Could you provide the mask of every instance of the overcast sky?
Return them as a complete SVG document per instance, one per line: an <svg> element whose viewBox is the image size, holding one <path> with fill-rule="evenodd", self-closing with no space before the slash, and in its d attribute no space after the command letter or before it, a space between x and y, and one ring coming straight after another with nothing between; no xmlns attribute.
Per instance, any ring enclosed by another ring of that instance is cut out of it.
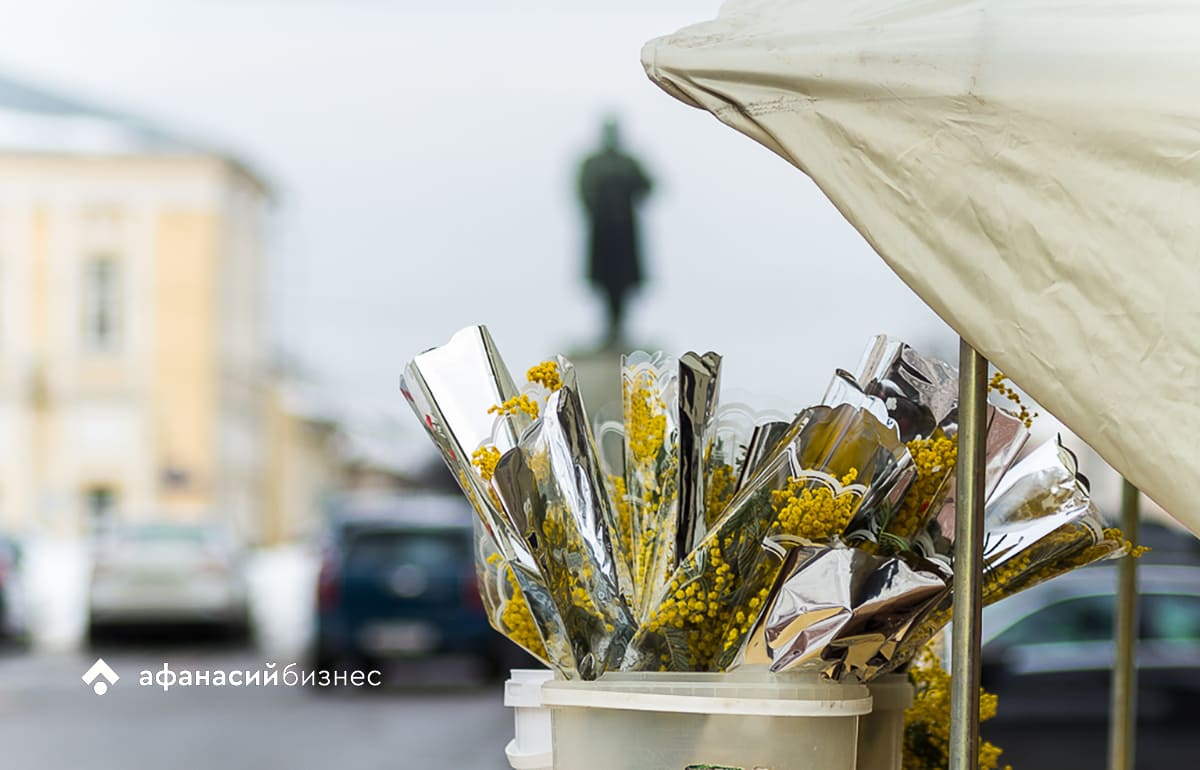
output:
<svg viewBox="0 0 1200 770"><path fill-rule="evenodd" d="M397 377L406 359L470 323L488 323L514 371L557 351L588 345L598 334L602 307L583 281L582 228L572 183L578 158L595 142L603 114L619 113L629 143L659 183L645 214L645 237L652 281L634 305L633 340L678 354L689 348L725 353L724 384L761 393L765 405L795 409L817 400L834 366L853 367L870 334L887 332L952 355L953 339L943 325L881 261L803 174L706 114L677 102L646 80L638 51L645 41L716 14L716 2L510 2L506 11L485 10L496 3L317 0L4 0L0 37L0 68L5 74L148 117L229 149L263 171L279 196L271 226L269 299L275 343L308 365L345 400L398 406Z"/></svg>

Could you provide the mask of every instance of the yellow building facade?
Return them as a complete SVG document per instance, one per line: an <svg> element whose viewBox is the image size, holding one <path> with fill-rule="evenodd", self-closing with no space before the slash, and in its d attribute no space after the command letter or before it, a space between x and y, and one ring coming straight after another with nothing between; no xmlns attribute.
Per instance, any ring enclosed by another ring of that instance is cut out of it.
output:
<svg viewBox="0 0 1200 770"><path fill-rule="evenodd" d="M287 495L278 489L288 447L269 446L280 420L269 385L263 303L263 225L269 190L251 171L227 157L185 145L130 119L88 109L0 80L0 110L25 121L25 136L0 136L0 532L80 534L113 522L146 519L216 519L254 542L289 530L267 506Z"/></svg>

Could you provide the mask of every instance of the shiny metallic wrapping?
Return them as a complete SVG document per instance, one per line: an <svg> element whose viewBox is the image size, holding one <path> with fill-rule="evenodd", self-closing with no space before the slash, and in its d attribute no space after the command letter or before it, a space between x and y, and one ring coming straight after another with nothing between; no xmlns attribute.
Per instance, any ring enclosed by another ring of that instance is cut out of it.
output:
<svg viewBox="0 0 1200 770"><path fill-rule="evenodd" d="M991 604L1060 574L1100 560L1126 554L1128 545L1117 532L1103 529L1098 512L1090 500L1086 479L1078 474L1074 456L1056 440L1041 445L1013 466L994 489L985 506L983 603ZM896 655L900 662L913 658L924 643L949 622L953 599L948 592L915 627Z"/></svg>
<svg viewBox="0 0 1200 770"><path fill-rule="evenodd" d="M483 600L494 627L569 678L592 679L612 670L720 671L741 666L768 666L772 671L813 670L829 678L865 681L903 667L949 619L953 581L954 483L957 384L954 369L885 337L874 338L856 374L838 370L821 403L785 420L719 399L720 355L687 353L678 362L661 354L636 353L622 359L622 419L600 419L592 432L570 362L561 357L533 368L518 389L485 327L471 327L408 363L401 389L476 510L476 570ZM1054 441L1016 460L1029 435L1020 418L990 407L986 447L985 602L992 602L1085 563L1125 552L1127 545L1115 531L1103 530L1072 455Z"/></svg>
<svg viewBox="0 0 1200 770"><path fill-rule="evenodd" d="M734 662L779 573L788 549L819 532L826 537L838 537L862 509L865 501L882 497L881 487L902 482L903 474L898 471L909 463L908 453L896 436L868 412L848 405L808 408L795 419L773 453L735 495L716 524L676 570L647 622L642 625L630 646L631 657L657 661L664 670L723 670ZM848 498L843 521L811 520L787 521L780 511L807 490L825 489L830 499Z"/></svg>
<svg viewBox="0 0 1200 770"><path fill-rule="evenodd" d="M905 665L931 636L948 622L951 603L954 504L952 464L939 469L926 508L919 534L911 540L884 539L881 543L896 555L879 557L860 550L807 546L788 555L768 604L734 664L769 662L773 670L815 667L831 678L868 679ZM1121 544L1104 536L1070 456L1057 443L1038 449L1005 475L1028 438L1028 431L1017 418L992 406L988 415L985 489L989 497L986 518L986 600L994 601L1060 572L1118 552ZM886 409L888 421L914 449L919 440L940 432L952 438L957 432L956 375L950 366L921 356L903 344L878 337L869 349L857 377L840 371L823 399L828 403L856 404L877 413L871 401L876 398ZM871 631L861 635L855 618L870 618ZM892 611L873 615L861 608L891 607ZM835 561L844 571L827 567Z"/></svg>
<svg viewBox="0 0 1200 770"><path fill-rule="evenodd" d="M496 441L501 449L511 448L532 421L523 413L494 417L488 410L519 393L486 327L476 326L459 331L443 346L421 353L408 363L401 380L401 390L478 515L482 527L477 528L477 545L486 560L477 566L480 589L493 626L513 639L510 624L503 620L506 607L514 615L508 604L515 591L519 591L543 645L538 647L531 636L522 646L565 672L574 672L574 663L565 644L566 637L559 615L550 611L549 592L534 560L475 467L471 463L471 453L484 443Z"/></svg>
<svg viewBox="0 0 1200 770"><path fill-rule="evenodd" d="M907 442L918 436L930 436L939 427L945 427L947 419L957 410L957 372L947 363L921 355L905 343L883 336L876 336L865 353L855 379L865 393L881 400L898 429L901 440Z"/></svg>
<svg viewBox="0 0 1200 770"><path fill-rule="evenodd" d="M987 425L985 443L985 472L984 491L985 499L989 499L1028 441L1029 431L1018 418L990 405L987 411ZM914 541L913 547L926 558L948 563L953 553L956 512L956 475L951 468L936 498L930 501L928 518L922 532ZM952 437L957 437L957 425L946 431Z"/></svg>
<svg viewBox="0 0 1200 770"><path fill-rule="evenodd" d="M830 678L866 681L893 664L897 649L919 617L947 592L945 578L930 564L914 559L878 556L861 549L839 545L797 545L786 557L776 589L731 668L740 665L768 665L771 671L816 670Z"/></svg>
<svg viewBox="0 0 1200 770"><path fill-rule="evenodd" d="M493 627L547 665L563 672L565 676L576 678L574 658L562 623L549 591L539 574L531 574L526 568L515 562L504 561L494 539L480 521L475 521L475 560L476 576L481 598Z"/></svg>
<svg viewBox="0 0 1200 770"><path fill-rule="evenodd" d="M618 668L635 625L626 601L632 586L626 564L615 555L612 538L615 527L613 508L602 476L587 418L577 391L569 384L550 395L544 413L522 436L517 447L504 453L497 466L491 483L504 508L533 554L572 647L575 669L583 679L593 679L609 670Z"/></svg>
<svg viewBox="0 0 1200 770"><path fill-rule="evenodd" d="M949 364L920 354L905 343L883 336L876 336L865 352L856 375L839 370L825 395L823 403L851 403L871 409L877 416L882 408L887 423L893 426L911 451L918 451L921 444L938 437L953 440L957 435L957 372ZM899 537L903 542L889 544L902 550L913 547L924 557L948 563L953 550L955 505L955 476L953 463L940 468L939 478L916 489L906 502L918 517L896 528L883 521L883 537ZM1029 432L1018 418L994 407L988 407L985 495L989 495L1026 443ZM899 512L901 499L895 495L884 503L890 512Z"/></svg>
<svg viewBox="0 0 1200 770"><path fill-rule="evenodd" d="M493 442L501 452L516 446L520 434L532 424L530 417L522 412L497 417L488 412L492 407L518 395L518 391L486 327L476 326L457 332L446 345L418 354L407 366L401 380L401 390L488 529L505 535L496 539L505 558L519 558L522 563L532 567L532 557L523 547L513 551L515 531L489 494L487 485L471 462L472 453L483 444Z"/></svg>
<svg viewBox="0 0 1200 770"><path fill-rule="evenodd" d="M1109 538L1104 529L1098 511L1091 502L1086 479L1078 474L1075 456L1057 440L1044 443L1018 462L1001 480L985 506L985 604L1041 582L1069 568L1075 568L1115 553L1123 548L1123 543Z"/></svg>
<svg viewBox="0 0 1200 770"><path fill-rule="evenodd" d="M780 445L789 433L791 423L772 419L755 427L746 448L735 486L735 493L745 487L748 481L762 468L765 463L775 455Z"/></svg>
<svg viewBox="0 0 1200 770"><path fill-rule="evenodd" d="M679 502L677 508L676 540L672 568L695 547L707 531L705 506L706 500L706 459L711 458L715 437L714 423L719 391L721 356L711 351L702 356L690 351L679 359L678 394L678 434Z"/></svg>

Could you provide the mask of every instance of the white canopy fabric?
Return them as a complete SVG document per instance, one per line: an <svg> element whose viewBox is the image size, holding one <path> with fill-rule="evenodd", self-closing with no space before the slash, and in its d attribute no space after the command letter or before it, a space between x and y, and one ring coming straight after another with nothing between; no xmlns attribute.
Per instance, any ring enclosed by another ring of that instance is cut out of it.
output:
<svg viewBox="0 0 1200 770"><path fill-rule="evenodd" d="M901 278L969 342L1178 520L1200 534L1200 3L1157 0L732 0L715 19L648 43L642 54L646 71L665 90L757 140L807 173Z"/></svg>

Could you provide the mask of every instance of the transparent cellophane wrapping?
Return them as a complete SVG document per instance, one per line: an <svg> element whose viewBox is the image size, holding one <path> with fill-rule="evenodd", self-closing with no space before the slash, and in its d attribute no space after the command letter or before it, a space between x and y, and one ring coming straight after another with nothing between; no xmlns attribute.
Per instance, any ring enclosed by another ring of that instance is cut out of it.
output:
<svg viewBox="0 0 1200 770"><path fill-rule="evenodd" d="M590 679L610 670L723 671L743 664L750 642L779 671L820 663L824 675L865 679L894 669L948 619L954 515L955 382L945 366L883 337L874 342L858 377L840 372L830 400L788 419L758 419L737 404L716 404L714 395L697 387L677 399L671 359L642 353L625 360L623 420L604 422L593 437L566 359L531 368L525 387L515 387L484 328L461 332L446 349L423 354L406 369L406 395L476 508L477 573L485 607L495 628L568 678ZM1039 450L1006 474L1025 436L1010 417L991 409L985 487L988 492L988 602L1100 557L1124 551L1120 537L1101 530L1072 466L1057 446ZM696 377L719 374L716 359L690 355ZM678 504L680 475L693 479L688 505ZM688 469L678 474L680 432L686 433ZM860 645L863 629L880 638ZM795 633L808 625L821 633Z"/></svg>
<svg viewBox="0 0 1200 770"><path fill-rule="evenodd" d="M729 402L718 406L704 451L703 471L704 477L704 489L703 508L705 531L710 530L719 519L736 492L738 479L747 446L756 425L770 421L783 422L788 418L782 413L757 410L742 402Z"/></svg>
<svg viewBox="0 0 1200 770"><path fill-rule="evenodd" d="M716 668L718 659L740 639L747 616L757 605L754 599L764 593L777 574L782 554L764 549L763 540L774 517L770 504L770 490L764 490L750 497L740 509L707 534L702 543L683 560L663 590L653 612L632 641L631 648L657 662L662 671L707 671Z"/></svg>
<svg viewBox="0 0 1200 770"><path fill-rule="evenodd" d="M1065 524L1039 541L1019 557L998 567L985 570L983 593L985 605L996 602L1070 571L1128 552L1128 545L1119 531L1099 528L1097 518L1090 519Z"/></svg>
<svg viewBox="0 0 1200 770"><path fill-rule="evenodd" d="M534 602L547 602L549 597L539 596L537 590L523 591L513 563L504 559L491 535L480 521L476 519L474 527L475 565L477 583L482 603L493 628L546 665L565 672L573 671L574 667L565 634L560 630L547 633L542 630L546 625L535 622L530 606L531 597ZM546 606L540 614L541 618L554 617L554 613Z"/></svg>
<svg viewBox="0 0 1200 770"><path fill-rule="evenodd" d="M1030 483L1014 482L989 502L986 512L982 602L989 605L1065 573L1102 560L1130 554L1130 545L1119 530L1103 527L1098 513L1079 484L1073 468L1054 460L1065 450L1054 441L1034 451L1010 472ZM923 645L951 621L953 602L952 591L948 590L918 623L916 632L905 642L896 657L899 666L916 657Z"/></svg>
<svg viewBox="0 0 1200 770"><path fill-rule="evenodd" d="M610 477L611 493L617 511L618 539L632 576L633 590L630 600L635 617L644 617L648 606L674 566L678 497L678 433L675 410L676 360L663 354L650 355L641 351L622 358L621 369L624 439L623 478Z"/></svg>
<svg viewBox="0 0 1200 770"><path fill-rule="evenodd" d="M736 491L747 444L757 424L769 421L785 424L786 415L778 411L755 410L744 402L721 403L705 432L702 464L703 498L701 509L703 520L699 527L697 545L725 511ZM683 554L670 552L661 544L668 532L667 525L646 531L645 527L662 521L663 507L659 507L659 517L642 517L643 525L635 529L634 506L626 477L629 450L622 410L622 415L601 414L594 426L600 462L616 512L616 540L632 572L636 549L632 544L635 540L649 545L644 552L685 558L692 549ZM663 569L647 570L642 572L643 615L638 618L644 622L646 613L662 591L670 573ZM674 461L661 462L662 454L655 452L654 456L629 472L633 475L664 472L675 465ZM653 418L664 403L664 393L649 402L642 417ZM665 359L655 357L654 375L664 372ZM667 452L676 449L663 431L663 447ZM653 558L642 558L642 565L656 563ZM658 448L657 436L651 446ZM643 375L649 367L643 366Z"/></svg>
<svg viewBox="0 0 1200 770"><path fill-rule="evenodd" d="M1075 457L1056 440L1040 446L1015 465L989 500L985 508L984 577L984 602L992 603L1063 573L1106 558L1127 553L1129 545L1119 530L1104 528L1098 511L1091 502L1086 480L1077 474Z"/></svg>
<svg viewBox="0 0 1200 770"><path fill-rule="evenodd" d="M890 545L901 550L908 548L926 528L933 517L943 505L953 488L957 454L956 430L947 431L939 426L931 436L912 438L905 444L913 460L916 470L914 482L900 503L887 519L879 539L892 541Z"/></svg>
<svg viewBox="0 0 1200 770"><path fill-rule="evenodd" d="M629 645L632 652L658 664L661 670L723 670L733 663L777 581L786 551L798 543L834 542L858 516L863 500L878 491L875 482L896 483L896 465L905 463L907 453L896 439L888 446L877 442L882 427L870 413L848 406L812 408L797 419L792 435L734 498L700 544L680 564L661 593L653 611Z"/></svg>
<svg viewBox="0 0 1200 770"><path fill-rule="evenodd" d="M618 667L635 624L628 609L629 577L614 547L615 516L580 399L571 386L565 385L548 399L544 418L523 435L517 449L505 455L496 468L493 485L511 517L525 521L521 528L533 553L573 652L577 672L587 680Z"/></svg>

